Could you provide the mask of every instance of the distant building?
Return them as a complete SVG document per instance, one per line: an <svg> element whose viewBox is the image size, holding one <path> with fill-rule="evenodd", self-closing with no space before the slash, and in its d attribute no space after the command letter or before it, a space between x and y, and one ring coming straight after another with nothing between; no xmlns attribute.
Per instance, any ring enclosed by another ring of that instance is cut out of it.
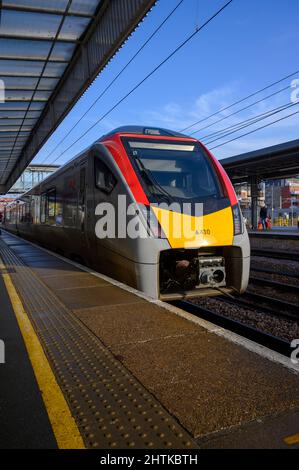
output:
<svg viewBox="0 0 299 470"><path fill-rule="evenodd" d="M296 210L299 206L299 179L291 179L289 180L285 180L285 185L281 189L282 208L285 209L292 209Z"/></svg>
<svg viewBox="0 0 299 470"><path fill-rule="evenodd" d="M266 206L272 209L281 209L282 205L282 188L284 184L284 180L278 179L280 180L268 180L265 184L265 202Z"/></svg>
<svg viewBox="0 0 299 470"><path fill-rule="evenodd" d="M251 204L251 190L250 185L249 185L245 182L243 183L239 183L234 185L234 188L239 202L242 210L244 211L250 208ZM266 184L262 183L259 186L259 190L258 203L260 207L265 201L265 185Z"/></svg>
<svg viewBox="0 0 299 470"><path fill-rule="evenodd" d="M299 208L299 178L291 178L289 179L270 180L266 182L266 205L274 209L295 209Z"/></svg>
<svg viewBox="0 0 299 470"><path fill-rule="evenodd" d="M247 209L250 207L250 190L249 186L245 183L240 183L242 184L236 184L235 187L236 195L242 209L242 210Z"/></svg>
<svg viewBox="0 0 299 470"><path fill-rule="evenodd" d="M261 206L265 203L268 209L268 212L274 222L278 225L282 224L281 220L288 220L290 225L297 225L297 217L299 221L299 176L294 176L296 177L285 179L271 179L263 181L259 184L258 191L258 214ZM250 223L252 215L251 210L251 190L250 185L246 182L236 183L234 186L238 200L244 216Z"/></svg>
<svg viewBox="0 0 299 470"><path fill-rule="evenodd" d="M56 165L41 165L35 164L37 165L31 164L27 168L10 190L9 194L17 195L22 194L41 182L52 173L56 171L60 167Z"/></svg>

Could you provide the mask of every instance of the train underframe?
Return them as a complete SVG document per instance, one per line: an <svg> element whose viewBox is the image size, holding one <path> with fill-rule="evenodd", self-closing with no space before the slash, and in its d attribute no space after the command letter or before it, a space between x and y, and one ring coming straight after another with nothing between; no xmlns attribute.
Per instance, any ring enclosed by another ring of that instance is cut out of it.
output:
<svg viewBox="0 0 299 470"><path fill-rule="evenodd" d="M160 253L159 272L159 298L162 300L172 300L183 298L202 296L214 296L232 292L240 294L246 290L248 284L250 265L250 255L245 246L239 246L212 247L197 249L187 249L167 250Z"/></svg>

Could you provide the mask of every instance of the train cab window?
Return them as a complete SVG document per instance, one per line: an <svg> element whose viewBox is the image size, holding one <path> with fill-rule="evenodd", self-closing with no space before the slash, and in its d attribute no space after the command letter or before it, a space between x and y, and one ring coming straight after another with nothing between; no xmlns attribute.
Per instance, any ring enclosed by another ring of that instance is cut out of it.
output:
<svg viewBox="0 0 299 470"><path fill-rule="evenodd" d="M171 201L182 203L185 202L205 202L208 200L215 200L223 197L221 185L216 173L210 160L203 149L195 142L154 140L138 139L134 140L128 139L123 139L127 151L141 175L146 188L148 189L150 196L165 198L166 197Z"/></svg>
<svg viewBox="0 0 299 470"><path fill-rule="evenodd" d="M117 181L116 179L110 170L103 162L98 159L95 159L95 183L96 187L102 191L107 194L110 194L113 190L116 185Z"/></svg>

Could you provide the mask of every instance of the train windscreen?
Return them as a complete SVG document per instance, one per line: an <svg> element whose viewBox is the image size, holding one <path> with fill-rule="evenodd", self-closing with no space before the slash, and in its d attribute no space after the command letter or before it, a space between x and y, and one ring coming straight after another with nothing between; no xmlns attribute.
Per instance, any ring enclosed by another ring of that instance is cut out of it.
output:
<svg viewBox="0 0 299 470"><path fill-rule="evenodd" d="M212 165L204 151L199 144L191 142L169 141L156 141L141 139L125 139L124 143L127 151L138 169L150 193L156 197L165 196L174 201L183 202L201 202L210 199L218 199L223 197L222 191L216 174Z"/></svg>

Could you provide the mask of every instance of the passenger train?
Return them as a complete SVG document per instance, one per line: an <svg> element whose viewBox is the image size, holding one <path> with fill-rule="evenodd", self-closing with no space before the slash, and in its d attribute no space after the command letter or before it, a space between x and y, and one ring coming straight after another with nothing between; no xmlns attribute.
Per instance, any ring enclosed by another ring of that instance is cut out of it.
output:
<svg viewBox="0 0 299 470"><path fill-rule="evenodd" d="M248 236L233 186L221 165L202 143L195 139L166 129L128 126L117 129L98 140L89 148L21 197L6 207L3 224L7 230L133 287L156 299L171 300L199 296L210 296L231 292L243 293L248 285L250 258L250 249ZM128 216L132 206L136 208L133 225L142 227L148 236L129 236L120 222L121 217ZM112 236L99 236L99 223L103 231L111 221ZM188 227L187 234L177 227ZM109 208L116 209L109 214ZM202 208L199 213L195 208Z"/></svg>

